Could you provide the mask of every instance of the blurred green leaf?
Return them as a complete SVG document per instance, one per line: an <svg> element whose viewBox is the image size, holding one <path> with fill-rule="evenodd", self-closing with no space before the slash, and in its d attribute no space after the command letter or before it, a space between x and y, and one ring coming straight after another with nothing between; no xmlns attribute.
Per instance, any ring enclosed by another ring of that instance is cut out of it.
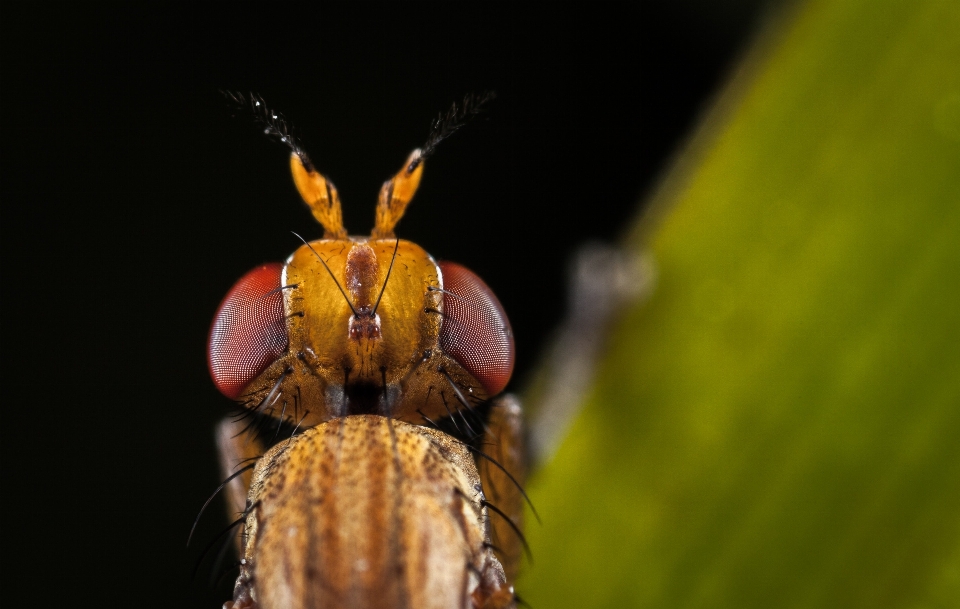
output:
<svg viewBox="0 0 960 609"><path fill-rule="evenodd" d="M520 581L519 593L534 607L960 607L960 2L871 1L807 2L759 41L651 205L657 217L636 230L632 246L654 252L660 280L651 299L627 312L612 335L590 398L553 461L532 481L530 489L544 522L528 526L536 562Z"/></svg>

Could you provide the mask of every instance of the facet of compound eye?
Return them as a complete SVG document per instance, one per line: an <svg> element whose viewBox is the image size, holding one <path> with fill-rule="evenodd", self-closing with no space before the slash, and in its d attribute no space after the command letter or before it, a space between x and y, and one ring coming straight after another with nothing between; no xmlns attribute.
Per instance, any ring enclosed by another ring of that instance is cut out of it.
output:
<svg viewBox="0 0 960 609"><path fill-rule="evenodd" d="M443 319L440 334L440 345L444 352L453 358L477 379L490 396L496 395L502 391L510 379L514 365L515 353L512 329L502 306L491 290L476 274L459 264L442 261L439 265L443 279Z"/></svg>
<svg viewBox="0 0 960 609"><path fill-rule="evenodd" d="M217 311L210 332L208 344L208 362L211 375L219 391L231 399L236 399L247 385L285 352L288 341L283 309L283 296L280 289L280 281L283 264L273 263L255 268L243 276L229 291Z"/></svg>

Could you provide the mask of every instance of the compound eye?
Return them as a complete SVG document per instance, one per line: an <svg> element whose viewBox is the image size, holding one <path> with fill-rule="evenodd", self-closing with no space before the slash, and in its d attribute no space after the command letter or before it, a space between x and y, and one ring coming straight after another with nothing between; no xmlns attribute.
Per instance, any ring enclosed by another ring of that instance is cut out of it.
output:
<svg viewBox="0 0 960 609"><path fill-rule="evenodd" d="M486 392L492 396L501 392L511 377L515 356L513 336L509 321L499 301L487 285L475 274L461 265L442 261L439 265L443 279L443 315L440 336L440 344L443 351L452 357L480 382Z"/></svg>
<svg viewBox="0 0 960 609"><path fill-rule="evenodd" d="M208 362L211 375L219 391L231 399L236 399L245 387L285 352L288 342L283 310L283 296L279 289L283 264L274 263L257 267L243 276L230 290L219 307L211 327L208 344Z"/></svg>

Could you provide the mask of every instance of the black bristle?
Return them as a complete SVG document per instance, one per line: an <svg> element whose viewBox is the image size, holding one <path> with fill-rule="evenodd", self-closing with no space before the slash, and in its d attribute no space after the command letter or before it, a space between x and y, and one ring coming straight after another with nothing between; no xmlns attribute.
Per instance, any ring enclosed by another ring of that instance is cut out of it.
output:
<svg viewBox="0 0 960 609"><path fill-rule="evenodd" d="M452 135L482 111L485 105L496 97L495 91L487 91L481 94L467 94L459 105L455 102L446 113L439 114L432 124L430 133L426 141L421 148L421 155L407 171L412 171L421 161L432 155L436 148L443 140Z"/></svg>
<svg viewBox="0 0 960 609"><path fill-rule="evenodd" d="M265 135L283 145L298 157L308 171L315 171L313 165L294 132L293 125L278 111L269 107L260 95L255 93L244 94L239 92L225 90L221 92L232 105L249 114L256 124L262 127Z"/></svg>

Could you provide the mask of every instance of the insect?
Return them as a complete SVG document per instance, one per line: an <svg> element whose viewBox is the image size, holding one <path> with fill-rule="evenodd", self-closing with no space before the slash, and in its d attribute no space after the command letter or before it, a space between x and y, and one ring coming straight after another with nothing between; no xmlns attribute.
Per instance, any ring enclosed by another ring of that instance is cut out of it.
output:
<svg viewBox="0 0 960 609"><path fill-rule="evenodd" d="M520 531L525 471L522 412L516 398L503 392L514 365L514 341L508 318L489 286L467 268L451 262L437 262L417 244L397 238L393 232L419 185L425 161L439 143L478 111L485 98L469 98L436 121L425 145L413 151L396 174L380 188L374 229L369 237L349 236L343 225L340 200L333 183L317 171L279 114L267 109L260 97L233 95L233 100L250 106L267 132L291 148L290 167L296 187L324 231L322 239L303 243L284 263L260 265L242 277L230 290L215 315L209 339L209 369L218 390L241 405L241 415L220 422L217 439L230 509L238 513L240 567L229 609L334 607L511 608L519 602L512 588L524 542Z"/></svg>

